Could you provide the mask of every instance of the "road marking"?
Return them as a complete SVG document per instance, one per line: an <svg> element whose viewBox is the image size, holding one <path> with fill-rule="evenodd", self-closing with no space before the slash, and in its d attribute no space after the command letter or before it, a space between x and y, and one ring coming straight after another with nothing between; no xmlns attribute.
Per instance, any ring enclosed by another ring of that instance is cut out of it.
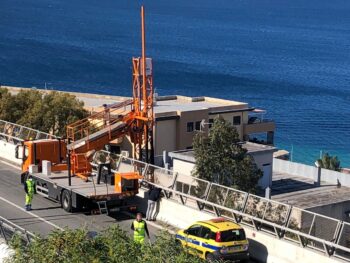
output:
<svg viewBox="0 0 350 263"><path fill-rule="evenodd" d="M48 224L60 230L64 231L64 229L53 223L48 221L41 217L29 211L27 211L23 208L12 202L0 196L0 200L1 200L27 213L43 222Z"/></svg>
<svg viewBox="0 0 350 263"><path fill-rule="evenodd" d="M21 168L12 164L2 160L0 160L0 162L5 164L9 166L18 170L21 170Z"/></svg>

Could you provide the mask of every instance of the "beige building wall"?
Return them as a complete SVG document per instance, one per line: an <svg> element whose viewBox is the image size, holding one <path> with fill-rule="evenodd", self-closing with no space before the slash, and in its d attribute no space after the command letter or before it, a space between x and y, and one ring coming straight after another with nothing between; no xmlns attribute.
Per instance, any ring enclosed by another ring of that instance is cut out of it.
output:
<svg viewBox="0 0 350 263"><path fill-rule="evenodd" d="M239 135L240 140L243 140L244 132L244 123L245 125L248 121L248 112L242 111L240 112L234 112L215 114L211 114L209 115L209 119L214 119L220 116L221 117L231 124L233 124L233 121L235 116L239 116L241 118L240 121L240 125L234 125L235 129L236 128Z"/></svg>
<svg viewBox="0 0 350 263"><path fill-rule="evenodd" d="M156 121L155 125L154 138L155 155L161 155L164 150L168 151L172 151L176 149L177 149L177 143L176 139L177 129L177 120L175 119L171 119L169 120L164 120Z"/></svg>
<svg viewBox="0 0 350 263"><path fill-rule="evenodd" d="M179 117L177 128L177 150L185 149L192 146L193 140L193 138L196 133L195 128L196 122L201 122L204 118L207 123L208 121L208 111L209 110L205 109L203 110L191 111L187 111L181 112L180 119ZM193 121L194 129L192 132L188 132L187 129L187 123L188 123ZM209 127L205 126L203 131L207 132L208 128Z"/></svg>

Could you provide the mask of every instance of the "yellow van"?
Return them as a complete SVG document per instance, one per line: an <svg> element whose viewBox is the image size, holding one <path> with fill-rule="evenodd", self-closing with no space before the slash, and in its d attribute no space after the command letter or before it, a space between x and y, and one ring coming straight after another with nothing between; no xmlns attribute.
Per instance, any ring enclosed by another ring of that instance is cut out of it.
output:
<svg viewBox="0 0 350 263"><path fill-rule="evenodd" d="M220 260L231 260L243 262L249 262L249 251L248 253L249 244L243 228L237 224L230 221L224 218L217 218L209 220L196 222L186 229L177 231L176 240L190 253L198 256L209 261Z"/></svg>

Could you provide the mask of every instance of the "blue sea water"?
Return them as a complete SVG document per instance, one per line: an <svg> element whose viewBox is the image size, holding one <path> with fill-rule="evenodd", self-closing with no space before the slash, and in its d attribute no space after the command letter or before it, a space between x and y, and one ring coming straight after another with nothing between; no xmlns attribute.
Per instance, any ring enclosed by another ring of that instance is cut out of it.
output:
<svg viewBox="0 0 350 263"><path fill-rule="evenodd" d="M147 26L147 52L154 60L154 79L157 92L162 95L177 94L192 96L204 95L248 102L253 106L268 109L268 116L277 122L276 141L278 147L293 151L293 160L312 164L322 151L338 155L344 167L350 165L350 1L346 0L191 0L164 1L158 0L133 1L129 0L0 0L0 83L4 85L45 87L65 90L120 95L131 95L131 57L140 55L140 27L139 8L142 2L146 6Z"/></svg>

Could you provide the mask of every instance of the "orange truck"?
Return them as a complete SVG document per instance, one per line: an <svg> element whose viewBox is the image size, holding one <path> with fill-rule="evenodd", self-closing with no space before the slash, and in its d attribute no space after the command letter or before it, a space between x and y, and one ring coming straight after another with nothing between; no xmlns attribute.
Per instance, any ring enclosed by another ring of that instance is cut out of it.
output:
<svg viewBox="0 0 350 263"><path fill-rule="evenodd" d="M95 170L91 177L86 181L76 176L72 176L69 183L68 177L70 177L68 171L69 165L67 165L67 147L65 141L58 139L46 139L44 140L25 141L16 147L16 158L22 159L22 169L21 182L24 183L29 173L29 165L36 165L38 172L34 172L30 173L36 182L36 190L38 194L57 202L61 203L61 206L68 212L80 211L89 212L95 212L103 214L107 214L124 210L135 210L136 206L133 202L133 197L139 192L139 184L138 180L144 178L137 173L115 173L106 174L106 168L104 171L104 177L101 184L97 182L97 174L100 169ZM42 174L42 162L45 160L51 162L51 174Z"/></svg>

